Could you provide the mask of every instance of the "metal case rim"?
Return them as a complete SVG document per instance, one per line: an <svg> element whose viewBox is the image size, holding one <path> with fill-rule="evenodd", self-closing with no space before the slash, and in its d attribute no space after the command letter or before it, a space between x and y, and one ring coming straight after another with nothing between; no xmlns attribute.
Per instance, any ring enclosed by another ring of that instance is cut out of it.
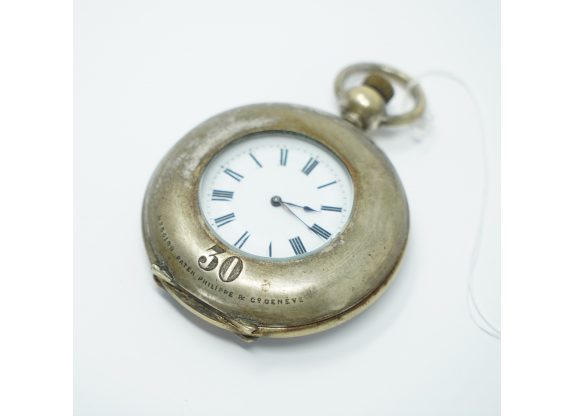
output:
<svg viewBox="0 0 575 416"><path fill-rule="evenodd" d="M142 216L142 224L146 248L156 281L190 311L211 323L231 331L248 341L261 337L286 337L306 335L328 329L348 320L365 309L385 291L397 273L406 249L409 231L409 211L404 191L395 170L383 152L350 123L334 116L304 107L286 104L256 104L228 111L206 121L182 138L164 158L156 170L147 189ZM305 310L289 316L249 304L244 308L226 299L227 303L197 284L197 276L202 273L215 282L214 272L201 271L197 263L192 277L178 266L176 254L169 249L192 253L186 258L195 260L213 244L221 243L204 222L197 195L201 175L209 162L223 147L246 135L266 131L289 131L309 137L324 145L339 157L351 174L355 193L355 207L345 230L333 243L321 252L301 259L278 262L280 267L265 267L265 261L243 257L245 277L227 285L238 282L245 285L244 293L263 293L254 282L266 280L285 281L290 266L294 273L310 273L318 284L317 290L299 291ZM169 209L169 220L172 245L168 247L158 231L156 216L165 214ZM354 267L340 257L346 253L353 258L373 250L383 252L381 259L366 253ZM331 276L333 262L335 270L342 270L340 280ZM353 294L354 286L363 283L361 293ZM341 287L339 291L329 286L326 280ZM363 235L368 241L357 241ZM382 210L373 209L378 203ZM370 249L361 251L362 245Z"/></svg>

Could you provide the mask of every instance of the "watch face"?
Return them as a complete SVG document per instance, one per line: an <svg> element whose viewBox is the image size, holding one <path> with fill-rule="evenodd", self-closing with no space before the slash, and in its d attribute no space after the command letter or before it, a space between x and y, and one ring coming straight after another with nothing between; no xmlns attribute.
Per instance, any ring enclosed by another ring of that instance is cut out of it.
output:
<svg viewBox="0 0 575 416"><path fill-rule="evenodd" d="M229 247L245 255L263 260L278 261L305 257L326 248L345 229L354 205L353 182L347 169L338 157L318 142L300 135L272 132L248 136L231 143L215 156L202 175L199 194L201 209L206 222L215 234Z"/></svg>

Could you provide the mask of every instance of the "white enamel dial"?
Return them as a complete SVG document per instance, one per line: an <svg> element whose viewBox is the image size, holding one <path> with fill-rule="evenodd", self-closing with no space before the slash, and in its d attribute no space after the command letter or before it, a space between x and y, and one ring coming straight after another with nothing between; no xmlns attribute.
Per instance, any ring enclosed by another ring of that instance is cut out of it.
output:
<svg viewBox="0 0 575 416"><path fill-rule="evenodd" d="M327 247L345 229L354 204L353 184L349 173L341 161L327 149L310 139L286 133L270 133L245 138L232 143L215 156L203 174L200 185L200 206L205 219L214 233L229 247L245 255L266 260L286 260L304 257Z"/></svg>

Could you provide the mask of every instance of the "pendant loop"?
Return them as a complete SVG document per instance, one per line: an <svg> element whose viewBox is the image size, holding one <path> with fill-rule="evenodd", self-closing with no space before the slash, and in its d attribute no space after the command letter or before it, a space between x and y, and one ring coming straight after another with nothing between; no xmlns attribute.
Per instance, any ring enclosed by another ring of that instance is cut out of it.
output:
<svg viewBox="0 0 575 416"><path fill-rule="evenodd" d="M378 64L370 63L363 63L349 66L341 71L337 77L335 83L335 92L339 102L342 107L346 106L348 102L347 93L344 89L344 83L349 76L357 72L378 71L404 86L408 86L413 79L397 69ZM415 107L410 112L399 115L390 115L382 114L378 122L377 127L406 125L413 122L421 116L425 108L426 102L425 96L419 85L407 88L415 101Z"/></svg>

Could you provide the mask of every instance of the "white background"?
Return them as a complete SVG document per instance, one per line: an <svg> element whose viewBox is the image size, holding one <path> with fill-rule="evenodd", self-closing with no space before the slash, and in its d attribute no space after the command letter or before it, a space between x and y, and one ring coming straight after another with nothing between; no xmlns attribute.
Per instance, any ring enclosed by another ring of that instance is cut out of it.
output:
<svg viewBox="0 0 575 416"><path fill-rule="evenodd" d="M146 184L163 155L190 129L215 114L241 105L264 102L296 103L337 114L332 84L339 70L350 64L368 61L396 66L414 76L433 70L447 71L464 81L476 97L483 116L489 154L490 187L485 235L475 280L479 304L491 321L500 328L500 13L497 1L301 2L77 1L75 5L74 73L74 209L74 403L75 415L302 414L491 415L500 414L500 341L485 335L470 319L466 302L466 273L479 216L482 179L479 127L470 97L461 86L448 79L430 76L422 80L433 122L422 143L415 142L407 129L371 135L396 167L406 189L411 209L411 243L403 266L391 288L366 312L336 329L308 337L285 340L262 339L250 345L190 314L154 284L142 242L140 212Z"/></svg>
<svg viewBox="0 0 575 416"><path fill-rule="evenodd" d="M68 0L0 2L0 156L2 287L0 294L0 363L1 415L72 415L72 50L72 2ZM575 38L572 3L554 0L543 3L508 1L503 4L502 70L503 148L503 252L504 338L502 354L502 415L569 415L575 412L572 395L575 390L575 340L573 329L575 278L572 261L575 250L575 207L572 121L575 103L571 98L574 64L571 39ZM232 410L236 413L271 413L291 404L294 414L341 413L348 407L372 406L368 414L457 414L463 386L437 382L447 366L437 364L437 371L423 371L419 354L426 356L425 346L404 342L400 351L389 358L381 353L394 338L388 333L399 330L414 302L405 303L392 327L379 324L380 335L354 341L350 336L321 334L311 342L314 354L302 350L305 339L269 348L259 346L246 352L242 364L227 359L231 348L199 350L189 331L199 323L187 322L180 331L189 343L164 342L151 356L149 344L136 345L129 367L112 358L130 356L126 347L137 344L128 337L142 321L138 316L128 324L123 316L131 307L110 302L111 287L93 313L117 312L118 322L105 320L119 337L113 346L102 323L77 335L94 331L92 355L81 352L83 347L76 341L76 413L105 411L109 414L177 414L168 401L179 390L178 404L190 402L188 413L218 414L232 406L229 385L212 382L216 376L231 374L227 370L252 364L236 388L245 392ZM378 49L383 63L393 51L395 65L410 60L408 71L419 71L426 65L411 53L415 49L433 59L430 37L467 15L463 28L485 15L458 3L426 8L425 4L388 4L384 15L372 16L364 4L350 3L338 6L332 3L315 10L314 25L325 17L324 9L336 14L335 7L346 7L346 15L378 21L378 31L387 32L384 23L401 26L411 49L406 51L378 36L378 48L356 59L357 42L344 51L350 60L378 60L373 51ZM104 246L95 248L87 263L76 256L76 283L87 278L86 270L108 263L111 267L98 277L105 284L107 275L118 276L111 268L143 254L136 244L125 260ZM480 98L487 92L476 85L483 76L467 63L474 55L465 49L452 48L435 61L451 59ZM295 370L302 374L290 388L275 393L275 406L262 407L262 396L273 383ZM314 409L293 398L296 390L311 391L324 391ZM440 410L428 398L442 388L454 393ZM377 319L387 307L381 301L354 321ZM109 240L130 237L137 245L133 223L129 231L109 236ZM498 102L481 99L482 110L495 112ZM351 322L330 333L362 331ZM148 286L141 270L124 274ZM148 340L160 339L147 322L139 326L150 335ZM493 125L487 127L491 153L495 150ZM382 361L397 372L372 371ZM383 20L392 7L403 7L387 23ZM417 39L418 21L431 29ZM322 96L315 85L305 103ZM473 403L483 403L491 399L479 391ZM487 29L474 23L479 37L488 37ZM415 330L411 333L432 339L441 336ZM386 149L398 167L398 158L386 140ZM86 319L76 312L76 333ZM370 364L358 350L372 349ZM144 2L128 5L134 11L146 9ZM468 354L463 362L470 366L478 359ZM76 293L75 304L78 309L86 300ZM221 19L226 9L223 4L213 15ZM351 368L352 382L339 382ZM343 31L340 26L331 28L332 38ZM392 287L385 296L392 299L399 290ZM335 393L327 398L321 382ZM87 184L76 179L76 193ZM363 368L349 364L351 354ZM171 391L156 394L153 385ZM95 388L82 381L88 379L100 384ZM90 404L78 395L91 393ZM304 8L299 6L298 18L305 19ZM279 367L284 373L261 372ZM89 253L78 244L75 253ZM76 170L87 160L77 158ZM324 58L315 56L315 69ZM334 112L333 100L324 106ZM89 373L85 361L94 360ZM445 361L453 362L457 355L450 355ZM77 204L76 222L82 215ZM256 382L256 372L266 383ZM430 314L428 309L411 316ZM207 412L204 403L215 403ZM284 363L298 365L293 371ZM464 41L455 35L450 42ZM181 370L184 356L188 367ZM143 411L139 400L149 406ZM172 318L162 325L175 324ZM457 374L468 371L463 365ZM413 191L409 191L413 211ZM275 351L279 359L269 359ZM453 343L444 337L446 347Z"/></svg>

